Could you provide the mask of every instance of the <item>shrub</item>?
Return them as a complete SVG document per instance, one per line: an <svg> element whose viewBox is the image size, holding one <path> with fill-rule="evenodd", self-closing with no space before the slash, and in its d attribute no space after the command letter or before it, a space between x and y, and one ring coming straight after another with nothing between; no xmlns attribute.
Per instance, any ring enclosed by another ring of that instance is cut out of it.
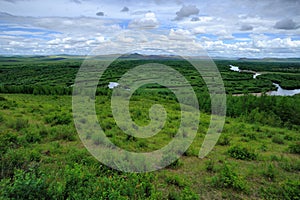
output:
<svg viewBox="0 0 300 200"><path fill-rule="evenodd" d="M68 125L72 120L72 116L70 114L64 113L55 113L48 116L45 118L45 122L52 125L52 126L57 125Z"/></svg>
<svg viewBox="0 0 300 200"><path fill-rule="evenodd" d="M0 97L0 101L7 101L7 99L1 96Z"/></svg>
<svg viewBox="0 0 300 200"><path fill-rule="evenodd" d="M260 189L263 197L266 199L286 199L293 200L300 199L300 181L298 180L293 180L295 181L289 180L286 181L279 185L272 185L268 187Z"/></svg>
<svg viewBox="0 0 300 200"><path fill-rule="evenodd" d="M8 132L1 135L0 136L0 154L4 154L9 148L17 148L19 145L18 135L15 133Z"/></svg>
<svg viewBox="0 0 300 200"><path fill-rule="evenodd" d="M266 152L268 148L266 144L264 143L260 146L260 150L264 152Z"/></svg>
<svg viewBox="0 0 300 200"><path fill-rule="evenodd" d="M25 138L28 143L32 143L39 142L41 139L41 137L38 131L36 130L28 130L27 132L26 130Z"/></svg>
<svg viewBox="0 0 300 200"><path fill-rule="evenodd" d="M10 177L13 175L15 169L24 169L22 170L28 169L28 166L30 162L28 151L23 148L19 148L17 149L8 149L6 153L1 157L0 162L0 166L6 166L1 169L1 173L0 176L1 178Z"/></svg>
<svg viewBox="0 0 300 200"><path fill-rule="evenodd" d="M284 136L284 140L291 141L295 140L294 139L294 137L292 135L288 134L287 134Z"/></svg>
<svg viewBox="0 0 300 200"><path fill-rule="evenodd" d="M17 107L17 105L15 101L3 100L1 101L0 102L0 108L5 109L9 109Z"/></svg>
<svg viewBox="0 0 300 200"><path fill-rule="evenodd" d="M289 145L289 152L292 153L296 154L300 154L300 142L299 141L293 144Z"/></svg>
<svg viewBox="0 0 300 200"><path fill-rule="evenodd" d="M4 118L2 114L0 112L0 123L4 121Z"/></svg>
<svg viewBox="0 0 300 200"><path fill-rule="evenodd" d="M59 126L52 127L50 131L50 133L52 136L52 140L62 140L75 141L76 139L76 131L71 127L70 126L58 125Z"/></svg>
<svg viewBox="0 0 300 200"><path fill-rule="evenodd" d="M12 199L26 199L30 200L37 199L50 199L50 197L47 190L48 186L45 176L42 174L36 173L31 170L28 172L26 172L22 170L16 170L14 174L13 182L11 181L5 181L4 186L5 190L3 190L2 197Z"/></svg>
<svg viewBox="0 0 300 200"><path fill-rule="evenodd" d="M218 144L222 146L225 146L230 145L230 140L228 136L227 135L223 136L222 138L222 135L218 141Z"/></svg>
<svg viewBox="0 0 300 200"><path fill-rule="evenodd" d="M208 160L210 161L206 162L206 168L205 166L206 170L206 171L211 172L215 172L215 167L214 166L215 164L213 160Z"/></svg>
<svg viewBox="0 0 300 200"><path fill-rule="evenodd" d="M175 161L174 161L168 165L168 168L177 168L181 166L182 166L182 161L181 163L179 159L178 159L175 158L178 158L175 155L171 154L164 154L162 157L162 165L166 165L167 164L171 161L173 160L176 159Z"/></svg>
<svg viewBox="0 0 300 200"><path fill-rule="evenodd" d="M264 170L262 174L263 174L263 176L272 181L274 181L276 172L275 173L275 169L273 165L271 164L269 164L266 170Z"/></svg>
<svg viewBox="0 0 300 200"><path fill-rule="evenodd" d="M284 185L283 186L283 195L285 199L300 199L300 183L299 179L297 180L290 180L286 181Z"/></svg>
<svg viewBox="0 0 300 200"><path fill-rule="evenodd" d="M288 172L295 172L300 171L300 160L296 160L294 161L293 159L293 161L286 159L282 160L279 164L279 166L283 169Z"/></svg>
<svg viewBox="0 0 300 200"><path fill-rule="evenodd" d="M178 192L173 189L173 190L170 191L168 195L168 198L166 199L171 200L180 200L180 193Z"/></svg>
<svg viewBox="0 0 300 200"><path fill-rule="evenodd" d="M17 118L15 122L15 127L14 128L18 131L24 128L26 128L30 125L29 124L27 119L20 118Z"/></svg>
<svg viewBox="0 0 300 200"><path fill-rule="evenodd" d="M229 155L234 158L242 160L256 160L257 158L257 154L249 150L245 147L237 146L235 146L231 148L228 151Z"/></svg>
<svg viewBox="0 0 300 200"><path fill-rule="evenodd" d="M227 188L231 188L237 190L244 191L248 188L246 188L246 184L243 179L236 174L229 166L225 163L219 174L215 175L212 179L212 184L214 187Z"/></svg>
<svg viewBox="0 0 300 200"><path fill-rule="evenodd" d="M184 187L186 185L182 179L177 175L173 176L169 176L166 178L166 182L169 184L170 184L180 187Z"/></svg>
<svg viewBox="0 0 300 200"><path fill-rule="evenodd" d="M256 140L257 139L255 134L253 133L244 133L241 135L249 139L250 140Z"/></svg>
<svg viewBox="0 0 300 200"><path fill-rule="evenodd" d="M190 188L186 187L183 190L179 191L173 190L175 189L170 190L169 194L168 195L167 199L172 200L183 200L181 199L188 200L195 200L199 199L199 196L192 191L191 192Z"/></svg>
<svg viewBox="0 0 300 200"><path fill-rule="evenodd" d="M277 134L272 137L272 142L278 144L284 144L284 140L282 136Z"/></svg>

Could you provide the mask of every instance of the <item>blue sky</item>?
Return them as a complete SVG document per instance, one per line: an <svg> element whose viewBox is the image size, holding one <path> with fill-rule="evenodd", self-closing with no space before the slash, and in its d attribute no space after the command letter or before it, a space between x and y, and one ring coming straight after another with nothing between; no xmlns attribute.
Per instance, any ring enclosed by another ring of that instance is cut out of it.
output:
<svg viewBox="0 0 300 200"><path fill-rule="evenodd" d="M196 56L206 52L213 57L253 57L257 58L266 57L300 57L300 0L263 0L259 1L243 0L212 1L204 0L151 0L145 1L129 0L3 0L0 3L0 55L39 55L70 54L85 55L93 53L102 54L109 54L129 52L136 52L148 54L154 54L165 53Z"/></svg>

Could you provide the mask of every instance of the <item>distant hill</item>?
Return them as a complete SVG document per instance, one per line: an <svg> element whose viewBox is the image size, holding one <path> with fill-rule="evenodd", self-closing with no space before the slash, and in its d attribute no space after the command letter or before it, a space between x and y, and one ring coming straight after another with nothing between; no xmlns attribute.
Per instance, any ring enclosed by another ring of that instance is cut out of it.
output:
<svg viewBox="0 0 300 200"><path fill-rule="evenodd" d="M300 58L260 58L262 59L256 58L240 58L237 60L242 61L253 61L268 62L300 62Z"/></svg>
<svg viewBox="0 0 300 200"><path fill-rule="evenodd" d="M90 55L76 55L61 54L57 55L14 55L8 56L0 55L0 62L10 62L33 61L58 61L70 59L74 59L85 60L83 59L90 57L90 58L94 56ZM101 55L94 57L97 59L103 59L107 60L116 58L126 60L180 60L185 59L179 56L173 55L148 55L136 53L131 53L133 54L128 54L120 55L116 54L106 55ZM300 58L242 58L216 57L212 57L212 60L235 60L249 62L300 62ZM206 59L206 57L194 57L192 56L188 58L195 59Z"/></svg>

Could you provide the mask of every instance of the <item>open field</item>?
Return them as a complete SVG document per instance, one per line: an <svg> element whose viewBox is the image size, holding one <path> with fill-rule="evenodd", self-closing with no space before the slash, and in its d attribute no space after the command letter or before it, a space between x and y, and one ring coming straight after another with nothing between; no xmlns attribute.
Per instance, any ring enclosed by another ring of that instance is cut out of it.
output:
<svg viewBox="0 0 300 200"><path fill-rule="evenodd" d="M218 143L204 160L197 157L210 122L210 102L204 82L187 62L172 60L160 60L159 62L172 67L182 73L191 84L196 92L201 113L199 127L194 141L182 157L164 169L147 173L125 173L114 170L100 163L89 153L80 140L75 128L72 115L72 98L71 94L75 76L82 60L77 58L48 57L34 58L0 58L0 109L0 199L299 199L300 189L300 95L289 97L263 95L259 97L250 95L233 96L229 93L265 92L274 89L272 83L278 76L282 77L280 84L285 82L282 70L275 71L271 65L264 64L263 68L246 67L247 70L267 71L275 74L268 74L260 79L253 79L252 74L233 72L229 70L229 63L243 67L243 61L215 61L224 80L227 93L227 115L225 125ZM149 108L156 103L163 104L167 112L166 122L162 130L152 138L144 139L128 136L117 126L112 114L111 101L112 90L107 88L109 81L116 81L126 72L135 66L151 62L154 60L119 60L111 65L98 84L95 108L99 122L107 137L118 146L130 151L149 152L159 149L170 142L176 135L180 121L179 105L175 95L165 88L157 84L144 86L136 91L130 100L130 115L137 125L146 126L149 122ZM300 76L297 72L299 65L293 65L286 76ZM287 85L299 85L299 78L292 79L286 78L292 81ZM99 138L91 138L95 145L100 145Z"/></svg>

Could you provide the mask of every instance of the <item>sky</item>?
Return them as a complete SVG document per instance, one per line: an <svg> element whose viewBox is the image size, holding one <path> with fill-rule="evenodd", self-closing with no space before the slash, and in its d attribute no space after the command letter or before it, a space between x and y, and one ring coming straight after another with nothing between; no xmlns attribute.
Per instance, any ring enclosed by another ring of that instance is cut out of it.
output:
<svg viewBox="0 0 300 200"><path fill-rule="evenodd" d="M233 58L244 57L253 58L276 57L300 57L300 0L216 0L212 1L206 0L117 0L0 0L0 55L52 55L65 54L80 55L99 54L103 55L110 54L135 52L146 54L169 54L189 56L197 56L204 52L213 57L229 57Z"/></svg>

